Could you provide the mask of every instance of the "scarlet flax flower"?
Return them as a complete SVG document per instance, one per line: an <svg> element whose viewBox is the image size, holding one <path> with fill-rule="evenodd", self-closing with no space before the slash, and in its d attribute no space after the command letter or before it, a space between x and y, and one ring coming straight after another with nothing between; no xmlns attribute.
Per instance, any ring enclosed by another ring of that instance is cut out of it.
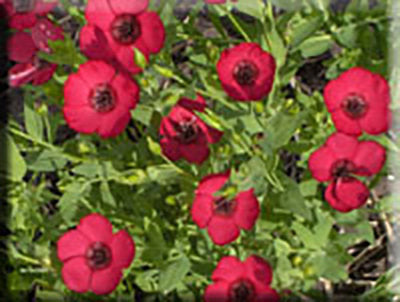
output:
<svg viewBox="0 0 400 302"><path fill-rule="evenodd" d="M59 259L63 262L62 275L64 282L69 289L81 293L91 291L99 295L111 293L119 283L122 276L122 269L129 267L135 255L135 243L126 231L121 230L113 235L111 223L106 218L99 214L94 213L83 218L75 229L67 232L61 236L57 243L57 254Z"/></svg>
<svg viewBox="0 0 400 302"><path fill-rule="evenodd" d="M248 43L246 42L229 49L223 51L217 64L217 72L223 88L228 95L235 100L244 101L256 101L261 99L268 95L272 88L276 66L275 61L271 54L265 51L256 43Z"/></svg>
<svg viewBox="0 0 400 302"><path fill-rule="evenodd" d="M57 65L46 61L42 59L37 55L38 51L43 51L51 54L51 50L48 45L48 40L63 40L63 33L61 29L53 24L48 18L40 18L31 29L31 33L19 31L12 35L7 42L7 50L9 59L18 62L9 71L9 80L10 86L17 87L27 83L32 83L32 85L40 85L50 80L56 69Z"/></svg>
<svg viewBox="0 0 400 302"><path fill-rule="evenodd" d="M8 21L8 25L12 28L19 30L29 29L33 27L39 19L43 17L50 12L53 8L57 6L58 1L37 0L35 1L18 1L19 5L15 6L12 0L4 0L3 3L6 12L6 16Z"/></svg>
<svg viewBox="0 0 400 302"><path fill-rule="evenodd" d="M209 234L213 242L218 245L225 245L237 239L240 234L240 229L248 230L252 229L259 215L260 209L258 201L252 189L240 192L233 198L229 199L224 196L215 196L215 193L221 189L229 180L230 172L228 169L228 172L208 175L201 180L196 192L195 199L192 206L191 213L193 221L201 228L207 228Z"/></svg>
<svg viewBox="0 0 400 302"><path fill-rule="evenodd" d="M279 302L279 296L275 290L270 287L272 280L272 269L266 261L260 257L254 255L249 257L243 263L236 257L230 256L222 257L212 275L213 283L206 288L204 295L204 302L231 302L235 301L246 302L253 302L257 301L268 302Z"/></svg>
<svg viewBox="0 0 400 302"><path fill-rule="evenodd" d="M387 81L381 76L363 68L359 67L353 67L340 75L338 78L331 81L327 84L324 90L324 100L337 130L350 135L360 135L363 131L369 134L375 135L383 133L387 131L390 125L391 115L389 108L390 102L390 90Z"/></svg>
<svg viewBox="0 0 400 302"><path fill-rule="evenodd" d="M323 146L310 155L308 164L313 177L320 182L330 181L325 193L325 198L330 205L335 209L342 212L348 212L364 205L369 195L369 191L363 182L354 177L355 175L362 176L370 176L379 172L384 164L386 157L386 151L379 143L372 141L358 141L355 137L340 133L333 133L327 140Z"/></svg>
<svg viewBox="0 0 400 302"><path fill-rule="evenodd" d="M208 157L210 152L208 145L219 141L224 133L211 127L205 123L196 115L196 111L200 112L204 112L206 105L205 101L199 94L196 100L191 100L183 97L172 109L168 116L164 117L161 122L160 129L160 134L162 138L160 142L163 154L171 160L174 161L184 158L191 163L202 164Z"/></svg>
<svg viewBox="0 0 400 302"><path fill-rule="evenodd" d="M98 133L102 138L113 137L121 133L126 127L131 117L130 110L134 109L139 98L139 88L134 80L127 76L125 73L117 72L113 66L101 61L89 61L80 66L78 72L69 76L64 86L64 99L65 101L63 110L65 119L70 127L78 132L87 133Z"/></svg>
<svg viewBox="0 0 400 302"><path fill-rule="evenodd" d="M164 45L165 35L165 30L162 21L155 12L147 11L149 0L133 0L129 1L123 0L89 0L86 8L85 15L89 25L84 26L80 34L80 47L82 51L89 59L104 60L120 69L124 68L127 72L138 73L141 69L135 62L133 48L139 49L148 60L149 55L158 53Z"/></svg>

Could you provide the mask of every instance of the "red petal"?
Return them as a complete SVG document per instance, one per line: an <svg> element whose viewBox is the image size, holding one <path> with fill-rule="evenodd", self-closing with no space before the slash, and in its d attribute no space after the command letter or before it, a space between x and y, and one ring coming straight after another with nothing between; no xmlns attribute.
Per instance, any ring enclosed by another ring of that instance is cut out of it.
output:
<svg viewBox="0 0 400 302"><path fill-rule="evenodd" d="M333 133L327 140L325 144L325 146L331 150L335 155L337 159L346 159L351 160L354 156L358 146L358 141L355 137L340 133Z"/></svg>
<svg viewBox="0 0 400 302"><path fill-rule="evenodd" d="M216 268L213 272L211 278L215 282L221 281L232 282L245 276L246 273L245 266L239 259L233 256L224 256L218 263Z"/></svg>
<svg viewBox="0 0 400 302"><path fill-rule="evenodd" d="M241 192L237 195L235 199L237 204L236 207L233 218L237 226L246 230L252 229L259 215L260 211L260 207L257 199L254 193L254 189L249 189L249 190Z"/></svg>
<svg viewBox="0 0 400 302"><path fill-rule="evenodd" d="M149 0L137 0L133 1L119 0L113 0L109 2L111 6L113 11L117 14L137 14L147 9L147 8L149 4Z"/></svg>
<svg viewBox="0 0 400 302"><path fill-rule="evenodd" d="M109 30L111 24L116 16L110 6L108 2L113 2L114 0L110 1L106 0L89 0L86 7L85 14L86 19L90 25L94 25L104 30Z"/></svg>
<svg viewBox="0 0 400 302"><path fill-rule="evenodd" d="M357 167L357 174L364 176L370 176L376 174L381 170L386 158L386 152L385 148L378 143L373 141L363 141L359 143L356 154L355 154L353 162Z"/></svg>
<svg viewBox="0 0 400 302"><path fill-rule="evenodd" d="M67 232L61 236L57 243L57 254L60 261L65 261L69 258L79 256L84 256L87 250L91 243L89 239L85 237L82 233L76 230L72 230Z"/></svg>
<svg viewBox="0 0 400 302"><path fill-rule="evenodd" d="M311 173L313 177L317 180L321 182L331 180L332 176L331 175L331 169L336 160L335 154L327 147L323 146L311 154L309 158L308 165Z"/></svg>
<svg viewBox="0 0 400 302"><path fill-rule="evenodd" d="M116 72L114 68L110 65L104 62L100 61L89 61L79 66L78 74L86 83L92 87L97 84L110 83L114 76Z"/></svg>
<svg viewBox="0 0 400 302"><path fill-rule="evenodd" d="M105 244L110 244L112 239L112 226L110 222L106 218L99 214L95 213L86 216L80 220L80 224L76 228L91 240L97 242L101 242Z"/></svg>
<svg viewBox="0 0 400 302"><path fill-rule="evenodd" d="M350 135L358 136L362 134L362 130L360 126L360 121L362 120L354 120L350 118L340 109L339 109L334 112L331 115L332 120L337 130L337 131Z"/></svg>
<svg viewBox="0 0 400 302"><path fill-rule="evenodd" d="M68 78L64 85L64 106L77 109L80 109L85 106L89 106L89 98L91 89L81 77L77 74L71 74Z"/></svg>
<svg viewBox="0 0 400 302"><path fill-rule="evenodd" d="M46 82L50 80L52 77L57 68L57 65L55 64L49 64L48 66L41 68L36 71L32 80L32 85L41 85Z"/></svg>
<svg viewBox="0 0 400 302"><path fill-rule="evenodd" d="M71 259L64 263L61 273L64 282L69 289L81 293L83 293L89 290L91 276L92 274L91 269L87 266L85 257L76 257Z"/></svg>
<svg viewBox="0 0 400 302"><path fill-rule="evenodd" d="M111 83L111 84L115 91L117 95L118 102L117 106L119 107L121 106L127 109L134 109L139 99L139 93L140 91L138 86L135 81L131 78L120 73L115 76Z"/></svg>
<svg viewBox="0 0 400 302"><path fill-rule="evenodd" d="M36 0L34 9L34 13L40 15L46 15L58 5L58 1L39 0Z"/></svg>
<svg viewBox="0 0 400 302"><path fill-rule="evenodd" d="M196 191L196 194L207 194L211 195L213 194L222 188L228 180L230 176L230 170L228 170L222 173L220 173L207 175L206 177L202 178Z"/></svg>
<svg viewBox="0 0 400 302"><path fill-rule="evenodd" d="M34 13L30 12L31 13L17 13L10 17L8 24L10 27L18 30L22 30L30 28L34 26L37 21L36 15Z"/></svg>
<svg viewBox="0 0 400 302"><path fill-rule="evenodd" d="M169 138L165 137L160 141L160 145L162 150L162 152L168 159L172 161L176 161L180 159L181 158L181 154L179 148L179 143L174 139Z"/></svg>
<svg viewBox="0 0 400 302"><path fill-rule="evenodd" d="M132 47L128 46L121 46L115 53L116 56L119 63L128 72L132 74L135 74L140 73L143 71L140 67L136 65L134 58L134 52ZM149 60L147 53L143 53L145 56L147 63Z"/></svg>
<svg viewBox="0 0 400 302"><path fill-rule="evenodd" d="M7 51L9 59L17 62L24 63L29 61L34 56L37 51L31 35L25 32L17 32L10 37L7 42Z"/></svg>
<svg viewBox="0 0 400 302"><path fill-rule="evenodd" d="M50 53L51 51L48 45L48 40L59 40L64 38L63 35L62 29L54 25L48 18L42 18L37 21L35 25L31 31L34 42L37 47L41 50Z"/></svg>
<svg viewBox="0 0 400 302"><path fill-rule="evenodd" d="M111 293L115 289L122 278L122 274L120 269L112 266L109 268L93 272L91 283L91 289L95 294L99 295L103 295Z"/></svg>
<svg viewBox="0 0 400 302"><path fill-rule="evenodd" d="M141 34L137 41L140 45L142 42L145 46L147 51L153 54L158 53L162 48L164 44L165 38L165 31L164 26L159 16L154 12L145 12L137 16L137 20L140 24L141 28Z"/></svg>
<svg viewBox="0 0 400 302"><path fill-rule="evenodd" d="M369 196L369 191L367 187L360 181L354 178L349 178L345 179L339 179L339 181L330 184L325 192L325 198L330 205L335 209L341 212L348 212L355 209L362 207L366 202Z"/></svg>
<svg viewBox="0 0 400 302"><path fill-rule="evenodd" d="M99 124L99 128L97 130L98 134L103 138L115 137L124 131L130 120L131 116L129 109L119 107L109 112L101 115L100 118L101 120Z"/></svg>
<svg viewBox="0 0 400 302"><path fill-rule="evenodd" d="M222 138L223 132L220 131L208 125L201 120L199 119L197 122L198 125L206 137L207 141L210 143L216 143Z"/></svg>
<svg viewBox="0 0 400 302"><path fill-rule="evenodd" d="M198 228L202 228L206 227L210 220L212 216L213 210L213 200L212 196L208 195L201 194L197 194L195 197L191 210L191 213L193 221L200 227Z"/></svg>
<svg viewBox="0 0 400 302"><path fill-rule="evenodd" d="M194 163L199 165L203 163L208 157L210 152L208 146L205 136L201 136L193 143L185 145L181 144L179 145L179 149L182 156L184 158L190 163Z"/></svg>
<svg viewBox="0 0 400 302"><path fill-rule="evenodd" d="M78 132L89 134L95 132L98 128L100 124L99 118L99 114L89 107L75 107L64 105L63 111L65 120L70 128Z"/></svg>
<svg viewBox="0 0 400 302"><path fill-rule="evenodd" d="M37 68L30 62L28 63L22 63L14 65L9 71L8 79L9 81L9 85L13 87L18 87L30 82L31 82L37 70Z"/></svg>
<svg viewBox="0 0 400 302"><path fill-rule="evenodd" d="M362 129L369 134L374 135L378 135L387 132L390 126L391 114L389 109L385 107L381 107L374 110L369 110L367 114L360 120L360 124Z"/></svg>
<svg viewBox="0 0 400 302"><path fill-rule="evenodd" d="M279 302L280 300L280 298L277 292L269 287L268 286L265 286L261 287L256 287L256 295L255 302Z"/></svg>
<svg viewBox="0 0 400 302"><path fill-rule="evenodd" d="M114 54L104 33L100 28L92 25L85 25L81 30L79 38L80 40L80 48L83 54L84 54L89 58L93 60L104 60L108 61L113 60Z"/></svg>
<svg viewBox="0 0 400 302"><path fill-rule="evenodd" d="M254 283L258 283L262 285L268 285L272 282L272 278L273 274L272 269L270 266L263 258L254 255L249 257L248 257L245 262L244 261L247 276L251 278Z"/></svg>
<svg viewBox="0 0 400 302"><path fill-rule="evenodd" d="M236 225L232 219L219 216L213 216L210 221L208 225L208 233L215 244L220 245L224 245L232 242L237 239L240 234L239 228Z"/></svg>
<svg viewBox="0 0 400 302"><path fill-rule="evenodd" d="M225 282L219 282L212 284L208 285L205 291L204 296L204 301L207 302L228 302L229 300L229 284Z"/></svg>
<svg viewBox="0 0 400 302"><path fill-rule="evenodd" d="M178 105L183 107L193 112L193 111L197 111L204 112L204 111L206 107L206 102L204 98L200 95L198 93L196 100L194 100L186 98L182 98L178 101Z"/></svg>
<svg viewBox="0 0 400 302"><path fill-rule="evenodd" d="M112 257L113 259L112 266L118 268L125 268L129 267L135 255L135 244L131 236L126 232L126 231L122 230L114 235L111 243Z"/></svg>

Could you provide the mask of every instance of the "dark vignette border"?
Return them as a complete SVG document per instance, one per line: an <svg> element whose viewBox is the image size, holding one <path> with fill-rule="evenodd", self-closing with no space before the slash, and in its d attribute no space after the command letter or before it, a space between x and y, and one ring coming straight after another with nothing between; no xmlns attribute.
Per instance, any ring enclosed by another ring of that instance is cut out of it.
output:
<svg viewBox="0 0 400 302"><path fill-rule="evenodd" d="M7 281L10 268L6 243L7 237L11 234L7 227L10 214L10 208L7 199L7 179L0 177L0 301L7 301L7 297L9 296L8 282ZM6 43L9 32L7 23L4 17L6 13L4 7L0 5L0 79L6 79L7 77L9 67L7 58ZM8 83L0 81L0 131L3 131L7 124L8 120L9 106L10 104L8 96ZM0 139L0 167L6 167L7 163L7 142Z"/></svg>

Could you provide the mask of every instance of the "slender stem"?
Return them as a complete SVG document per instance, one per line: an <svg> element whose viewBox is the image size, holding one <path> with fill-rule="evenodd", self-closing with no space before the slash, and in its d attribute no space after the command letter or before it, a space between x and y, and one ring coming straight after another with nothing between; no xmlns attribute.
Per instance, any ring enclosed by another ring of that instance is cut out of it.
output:
<svg viewBox="0 0 400 302"><path fill-rule="evenodd" d="M237 20L229 10L226 10L228 17L232 23L239 32L244 38L246 42L251 42L251 40L250 38L240 24Z"/></svg>

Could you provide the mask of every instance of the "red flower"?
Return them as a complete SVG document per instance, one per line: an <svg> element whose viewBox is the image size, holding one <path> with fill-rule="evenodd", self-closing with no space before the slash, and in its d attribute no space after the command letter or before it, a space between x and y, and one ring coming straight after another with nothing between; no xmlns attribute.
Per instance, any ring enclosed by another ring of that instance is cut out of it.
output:
<svg viewBox="0 0 400 302"><path fill-rule="evenodd" d="M237 239L240 233L240 229L248 230L252 229L259 215L260 210L258 201L252 189L240 192L237 196L230 200L222 196L214 196L214 194L224 186L228 180L230 175L230 171L218 174L211 174L202 179L196 191L196 195L191 210L192 218L197 225L201 228L207 228L210 236L213 242L218 245L224 245Z"/></svg>
<svg viewBox="0 0 400 302"><path fill-rule="evenodd" d="M386 158L386 151L381 145L373 141L363 141L359 142L355 137L340 133L333 133L327 140L323 146L310 155L308 164L313 177L321 182L327 181L331 181L325 193L325 197L329 204L335 209L342 212L347 212L360 207L365 204L369 195L368 188L360 181L351 175L368 176L376 174L381 170Z"/></svg>
<svg viewBox="0 0 400 302"><path fill-rule="evenodd" d="M389 126L391 117L389 108L390 100L390 91L387 81L381 76L359 67L354 67L341 74L338 78L329 82L324 89L324 99L333 121L337 130L350 135L359 135L364 131L370 134L374 135L386 132Z"/></svg>
<svg viewBox="0 0 400 302"><path fill-rule="evenodd" d="M211 277L214 283L207 287L204 294L204 302L231 302L235 301L248 302L279 302L279 296L275 290L270 287L272 279L272 270L268 263L262 258L253 255L249 257L243 262L232 256L223 257L219 262Z"/></svg>
<svg viewBox="0 0 400 302"><path fill-rule="evenodd" d="M87 216L82 219L76 229L69 231L60 237L57 243L57 254L59 259L63 262L62 275L64 282L69 289L76 292L83 293L90 290L99 295L111 293L117 286L122 276L122 269L130 266L135 254L135 246L134 242L127 232L122 230L114 234L112 232L112 225L106 218L99 214L94 213Z"/></svg>
<svg viewBox="0 0 400 302"><path fill-rule="evenodd" d="M78 72L69 76L64 86L64 116L69 126L76 131L89 134L95 132L104 138L117 136L124 130L131 117L130 110L134 109L139 98L139 89L135 81L123 73L117 73L113 67L101 61L90 61L80 66Z"/></svg>
<svg viewBox="0 0 400 302"><path fill-rule="evenodd" d="M183 157L190 163L200 164L209 157L209 144L219 142L223 133L209 126L196 116L195 111L204 112L206 105L205 101L199 94L196 100L191 100L183 97L172 109L168 116L162 119L160 127L160 134L162 138L160 142L163 154L171 160L176 161Z"/></svg>
<svg viewBox="0 0 400 302"><path fill-rule="evenodd" d="M267 52L265 52L257 43L242 43L234 47L223 51L217 65L217 71L223 88L228 95L235 100L244 101L248 101L259 100L268 95L271 90L273 85L275 69L276 67L274 58Z"/></svg>
<svg viewBox="0 0 400 302"><path fill-rule="evenodd" d="M106 60L108 63L113 64L118 68L123 68L132 73L137 73L142 70L135 64L133 48L138 48L145 56L148 59L149 54L155 54L159 52L163 46L165 38L165 32L163 24L158 15L154 12L146 11L148 4L148 0L133 0L129 1L121 0L88 0L88 4L86 8L85 14L89 24L84 26L80 34L80 46L83 53L91 59Z"/></svg>
<svg viewBox="0 0 400 302"><path fill-rule="evenodd" d="M7 43L7 50L9 59L18 62L18 63L9 70L9 82L12 87L17 87L30 82L34 85L40 85L50 80L58 65L40 59L37 55L38 50L50 53L51 51L47 44L49 39L52 40L58 40L63 39L63 35L62 30L46 18L40 18L35 24L30 33L19 31L10 37Z"/></svg>
<svg viewBox="0 0 400 302"><path fill-rule="evenodd" d="M21 30L33 27L36 23L39 17L48 14L58 3L58 1L48 1L44 0L28 1L20 1L21 5L15 8L12 0L5 0L4 5L8 19L8 23L10 27L19 30Z"/></svg>

